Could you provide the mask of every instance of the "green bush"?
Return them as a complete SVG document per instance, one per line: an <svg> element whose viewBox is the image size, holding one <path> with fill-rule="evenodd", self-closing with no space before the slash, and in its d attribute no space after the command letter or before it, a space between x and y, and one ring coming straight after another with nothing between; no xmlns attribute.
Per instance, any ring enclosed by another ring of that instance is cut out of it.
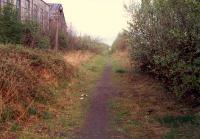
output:
<svg viewBox="0 0 200 139"><path fill-rule="evenodd" d="M150 1L143 1L141 5L137 7L133 4L132 4L127 8L132 18L129 29L129 36L131 48L131 59L138 62L138 67L141 71L151 73L157 78L163 81L164 84L179 98L183 98L195 104L196 106L200 104L200 36L200 2L196 0L183 0L179 1L173 0L154 0Z"/></svg>
<svg viewBox="0 0 200 139"><path fill-rule="evenodd" d="M22 32L23 28L22 24L18 16L18 12L13 7L10 3L3 7L5 8L0 9L0 43L10 43L19 44L22 36Z"/></svg>
<svg viewBox="0 0 200 139"><path fill-rule="evenodd" d="M42 32L40 27L37 22L31 21L26 21L23 25L23 43L25 46L38 48L43 49L51 48L50 47L50 40L48 36L44 34L40 33Z"/></svg>
<svg viewBox="0 0 200 139"><path fill-rule="evenodd" d="M60 32L62 33L59 33L59 47L62 49L67 49L68 48L68 44L67 37L64 33Z"/></svg>
<svg viewBox="0 0 200 139"><path fill-rule="evenodd" d="M49 37L45 36L42 37L42 38L38 40L37 47L36 45L37 48L46 49L50 48L50 41Z"/></svg>
<svg viewBox="0 0 200 139"><path fill-rule="evenodd" d="M0 43L4 43L5 44L10 43L15 44L19 44L23 43L24 45L29 47L46 48L50 48L50 42L49 38L46 34L42 34L42 31L39 25L35 22L31 21L27 21L22 23L21 21L18 13L14 6L10 4L6 4L0 11Z"/></svg>

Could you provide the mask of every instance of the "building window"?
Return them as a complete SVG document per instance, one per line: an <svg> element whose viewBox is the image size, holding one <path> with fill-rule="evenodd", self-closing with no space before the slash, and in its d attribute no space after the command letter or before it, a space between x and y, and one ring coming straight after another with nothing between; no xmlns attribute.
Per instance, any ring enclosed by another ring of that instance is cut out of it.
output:
<svg viewBox="0 0 200 139"><path fill-rule="evenodd" d="M16 0L16 9L19 10L20 8L20 0Z"/></svg>
<svg viewBox="0 0 200 139"><path fill-rule="evenodd" d="M25 0L25 14L26 18L25 16L26 19L30 19L30 1L29 0Z"/></svg>
<svg viewBox="0 0 200 139"><path fill-rule="evenodd" d="M33 9L33 19L36 21L38 21L38 7L35 3Z"/></svg>
<svg viewBox="0 0 200 139"><path fill-rule="evenodd" d="M44 10L42 8L40 11L40 22L42 27L43 27L44 21Z"/></svg>
<svg viewBox="0 0 200 139"><path fill-rule="evenodd" d="M21 10L21 1L20 0L16 0L16 9L18 13L18 17L20 18Z"/></svg>

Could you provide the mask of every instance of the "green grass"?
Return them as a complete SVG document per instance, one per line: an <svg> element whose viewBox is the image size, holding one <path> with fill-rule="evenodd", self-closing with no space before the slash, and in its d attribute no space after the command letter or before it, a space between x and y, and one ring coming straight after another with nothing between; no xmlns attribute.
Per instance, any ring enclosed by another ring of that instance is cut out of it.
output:
<svg viewBox="0 0 200 139"><path fill-rule="evenodd" d="M112 68L115 73L117 73L122 74L127 72L127 70L117 61L113 59L112 60Z"/></svg>
<svg viewBox="0 0 200 139"><path fill-rule="evenodd" d="M186 115L176 116L166 115L166 116L159 118L158 117L158 121L163 125L166 126L175 127L179 127L184 125L185 124L190 124L196 126L200 126L200 116L196 115Z"/></svg>

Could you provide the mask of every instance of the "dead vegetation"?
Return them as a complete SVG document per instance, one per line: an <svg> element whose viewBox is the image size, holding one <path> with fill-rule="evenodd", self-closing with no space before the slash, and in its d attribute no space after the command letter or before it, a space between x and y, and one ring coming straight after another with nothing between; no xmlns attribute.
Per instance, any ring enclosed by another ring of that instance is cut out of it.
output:
<svg viewBox="0 0 200 139"><path fill-rule="evenodd" d="M80 64L85 62L94 56L94 53L93 53L89 51L85 51L80 50L76 51L72 51L65 53L64 57L67 62L76 67L80 67L78 66L82 65Z"/></svg>
<svg viewBox="0 0 200 139"><path fill-rule="evenodd" d="M39 50L31 49L27 49L20 46L5 45L1 45L0 48L0 125L0 133L1 135L5 134L10 131L15 130L21 127L20 125L24 125L36 121L41 118L46 118L50 115L46 106L52 103L57 101L55 96L68 80L72 77L73 73L73 67L69 64L60 56L50 51Z"/></svg>
<svg viewBox="0 0 200 139"><path fill-rule="evenodd" d="M168 139L183 138L192 138L196 139L200 136L199 133L200 117L197 109L192 109L188 107L182 105L176 101L172 99L168 92L164 89L162 84L156 81L147 75L141 74L134 71L130 71L130 64L126 61L128 61L128 56L124 53L117 53L113 55L114 62L113 63L114 67L113 80L118 87L119 92L117 97L114 98L110 103L112 114L112 123L115 129L123 132L131 138L148 138L157 139L164 138ZM118 68L125 71L123 74L118 72Z"/></svg>
<svg viewBox="0 0 200 139"><path fill-rule="evenodd" d="M90 94L93 88L103 69L106 59L103 55L97 55L83 62L82 59L87 55L86 53L82 54L78 60L80 65L77 69L75 73L73 78L66 84L64 91L57 96L57 102L48 106L49 112L51 114L53 113L54 116L40 121L34 124L20 132L17 132L16 138L61 138L72 139L79 130L82 123L85 118L85 114L88 108L88 101L90 98ZM73 60L73 56L77 56L81 52L74 52L76 51L67 53L69 54ZM48 112L45 117L49 117Z"/></svg>

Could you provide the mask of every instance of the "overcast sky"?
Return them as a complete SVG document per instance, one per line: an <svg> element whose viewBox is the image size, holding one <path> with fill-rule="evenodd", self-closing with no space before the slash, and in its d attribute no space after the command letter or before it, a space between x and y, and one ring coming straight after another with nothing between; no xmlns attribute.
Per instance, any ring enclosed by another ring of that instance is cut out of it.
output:
<svg viewBox="0 0 200 139"><path fill-rule="evenodd" d="M126 22L125 11L123 7L124 2L128 0L45 0L46 2L55 3L60 3L62 4L64 8L64 12L66 19L67 24L71 23L74 28L78 33L83 35L86 34L94 37L98 37L104 41L105 43L112 44L113 41L117 35L122 29L126 27Z"/></svg>

